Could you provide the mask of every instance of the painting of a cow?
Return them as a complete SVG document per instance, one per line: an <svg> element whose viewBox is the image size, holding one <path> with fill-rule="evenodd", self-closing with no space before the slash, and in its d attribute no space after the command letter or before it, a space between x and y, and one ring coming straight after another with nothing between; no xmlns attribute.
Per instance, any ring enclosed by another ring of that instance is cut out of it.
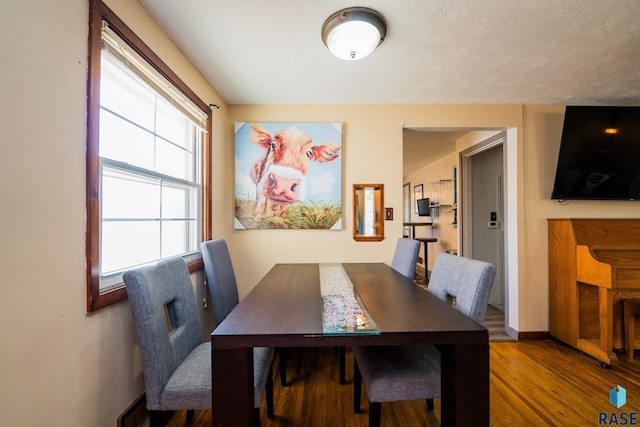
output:
<svg viewBox="0 0 640 427"><path fill-rule="evenodd" d="M341 228L341 125L328 123L237 123L235 136L236 148L236 185L235 189L236 211L236 228Z"/></svg>

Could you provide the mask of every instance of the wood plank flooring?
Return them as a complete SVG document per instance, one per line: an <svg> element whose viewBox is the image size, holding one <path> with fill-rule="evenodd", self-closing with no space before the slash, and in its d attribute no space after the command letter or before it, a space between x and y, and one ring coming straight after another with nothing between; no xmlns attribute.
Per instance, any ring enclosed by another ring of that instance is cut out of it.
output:
<svg viewBox="0 0 640 427"><path fill-rule="evenodd" d="M637 357L631 362L622 354L620 363L607 370L601 367L596 360L556 340L542 340L523 342L491 342L490 347L490 417L492 426L598 426L598 412L640 412L640 361ZM283 389L276 379L274 391L275 417L268 420L264 401L261 410L261 423L262 427L283 426L366 426L368 422L366 392L363 391L362 413L354 414L352 407L352 353L347 351L347 386L338 383L338 360L336 350L329 348L294 349L286 372L291 384ZM382 426L440 426L440 402L437 398L435 411L427 411L423 401L384 403L382 407ZM211 411L197 411L193 421L187 424L183 412L176 412L166 425L172 427L202 427L211 425ZM609 403L609 390L619 384L627 390L627 404L619 409Z"/></svg>

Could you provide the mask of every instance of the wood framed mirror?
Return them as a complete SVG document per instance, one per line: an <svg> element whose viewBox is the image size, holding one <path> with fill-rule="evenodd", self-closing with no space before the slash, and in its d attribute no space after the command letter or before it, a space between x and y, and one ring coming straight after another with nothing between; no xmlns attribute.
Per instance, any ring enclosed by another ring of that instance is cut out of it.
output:
<svg viewBox="0 0 640 427"><path fill-rule="evenodd" d="M357 241L380 241L384 239L383 189L383 184L353 184L353 204L354 208L353 217L353 238Z"/></svg>

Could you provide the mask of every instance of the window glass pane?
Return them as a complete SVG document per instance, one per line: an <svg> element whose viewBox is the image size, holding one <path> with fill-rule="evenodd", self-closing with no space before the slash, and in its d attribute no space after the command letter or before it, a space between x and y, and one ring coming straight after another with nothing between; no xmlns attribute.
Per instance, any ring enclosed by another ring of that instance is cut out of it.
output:
<svg viewBox="0 0 640 427"><path fill-rule="evenodd" d="M101 66L100 93L100 102L101 106L115 112L133 122L147 129L152 130L154 125L155 115L154 110L155 96L151 91L111 62L112 59L105 53L103 52Z"/></svg>
<svg viewBox="0 0 640 427"><path fill-rule="evenodd" d="M127 121L105 110L101 109L100 119L101 123L100 128L100 156L119 161L125 162L129 164L151 170L154 170L154 135Z"/></svg>
<svg viewBox="0 0 640 427"><path fill-rule="evenodd" d="M195 231L196 221L190 221L182 220L180 221L163 221L162 234L162 256L165 257L173 256L192 251L193 249L195 239L190 237L195 236Z"/></svg>
<svg viewBox="0 0 640 427"><path fill-rule="evenodd" d="M166 221L163 221L162 240L162 253L163 257L189 252L197 250L198 240L198 222L195 213L195 209L197 205L197 190L192 187L173 185L165 182L162 192L162 218Z"/></svg>
<svg viewBox="0 0 640 427"><path fill-rule="evenodd" d="M189 193L188 188L182 187L176 187L165 185L162 191L162 219L182 219L187 217L187 205L189 198Z"/></svg>
<svg viewBox="0 0 640 427"><path fill-rule="evenodd" d="M139 218L150 219L160 219L160 181L156 179L146 178L140 175L126 172L104 166L103 172L102 191L102 220Z"/></svg>
<svg viewBox="0 0 640 427"><path fill-rule="evenodd" d="M193 173L193 165L191 153L169 142L159 138L157 138L157 146L156 157L157 161L156 166L156 170L161 173L178 178L191 181Z"/></svg>
<svg viewBox="0 0 640 427"><path fill-rule="evenodd" d="M177 109L172 105L162 101L159 101L157 105L157 119L156 133L166 139L184 148L190 148L191 142L189 136L190 121Z"/></svg>
<svg viewBox="0 0 640 427"><path fill-rule="evenodd" d="M113 272L160 259L160 220L155 221L103 221L101 239L101 274L105 275Z"/></svg>

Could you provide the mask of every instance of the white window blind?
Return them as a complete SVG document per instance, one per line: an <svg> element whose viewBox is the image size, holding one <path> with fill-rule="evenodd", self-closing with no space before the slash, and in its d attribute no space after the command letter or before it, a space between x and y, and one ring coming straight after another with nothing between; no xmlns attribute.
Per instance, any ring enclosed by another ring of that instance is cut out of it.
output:
<svg viewBox="0 0 640 427"><path fill-rule="evenodd" d="M102 34L103 48L119 62L123 64L155 90L172 103L176 107L201 127L203 131L207 132L207 114L194 104L172 84L162 76L142 58L127 44L110 29L107 23L103 21Z"/></svg>

